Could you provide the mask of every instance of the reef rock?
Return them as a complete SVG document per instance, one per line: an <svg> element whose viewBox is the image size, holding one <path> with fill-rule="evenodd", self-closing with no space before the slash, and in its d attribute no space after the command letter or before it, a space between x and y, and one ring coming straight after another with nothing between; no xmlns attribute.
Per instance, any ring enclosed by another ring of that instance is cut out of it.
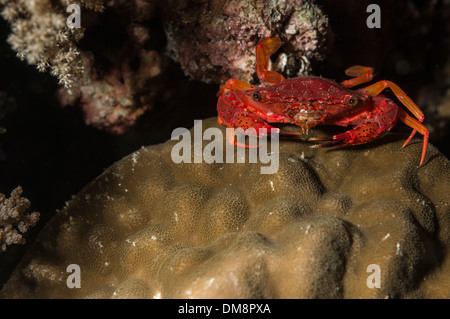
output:
<svg viewBox="0 0 450 319"><path fill-rule="evenodd" d="M267 0L254 2L227 0L217 0L205 1L193 0L187 1L169 0L163 11L167 26L166 30L169 52L174 59L179 62L185 74L194 79L198 79L205 82L222 83L232 77L249 82L254 74L254 66L256 62L255 51L256 45L264 38L276 35L282 39L284 52L279 57L276 68L290 77L308 74L311 61L319 61L323 59L332 42L333 36L326 17L315 1L305 0L288 1L284 0L278 1Z"/></svg>
<svg viewBox="0 0 450 319"><path fill-rule="evenodd" d="M57 78L62 86L56 94L61 105L82 105L86 123L115 134L122 134L136 126L142 115L154 111L171 94L172 82L182 86L186 80L174 71L169 55L180 64L183 73L191 79L220 84L232 77L249 82L255 74L255 45L265 37L278 35L284 43L275 68L289 77L308 74L311 62L323 59L332 42L332 36L327 17L313 0L279 1L266 0L254 2L227 0L170 0L162 2L147 0L120 0L110 1L96 0L74 1L79 8L80 28L71 28L66 22L70 15L67 11L69 2L65 0L49 1L18 0L14 1L0 0L0 15L11 24L11 33L7 38L18 57L37 67L41 72L48 71Z"/></svg>
<svg viewBox="0 0 450 319"><path fill-rule="evenodd" d="M281 140L279 146L279 168L275 174L260 174L261 163L174 163L171 156L176 140L142 148L113 165L75 196L45 227L0 293L3 298L450 298L450 292L450 162L431 144L423 165L419 166L422 144L420 139L414 139L406 148L400 148L407 136L393 133L366 145L336 149L311 149L309 143L298 140ZM203 122L203 128L218 127L225 137L225 129L212 119ZM77 274L81 288L69 288L73 283Z"/></svg>

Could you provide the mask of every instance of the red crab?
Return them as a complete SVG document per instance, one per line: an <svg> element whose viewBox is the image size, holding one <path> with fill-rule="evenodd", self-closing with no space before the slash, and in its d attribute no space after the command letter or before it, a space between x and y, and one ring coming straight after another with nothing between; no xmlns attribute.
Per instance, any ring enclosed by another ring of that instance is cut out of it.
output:
<svg viewBox="0 0 450 319"><path fill-rule="evenodd" d="M270 37L260 42L256 49L256 73L264 86L257 87L237 79L230 79L221 88L218 93L218 122L229 127L253 128L257 130L257 135L261 136L271 132L277 132L283 134L301 134L280 130L267 123L290 123L300 126L304 132L317 125L325 125L354 126L351 130L333 136L308 139L314 141L329 141L322 144L315 145L311 147L320 147L354 145L366 143L374 140L393 128L398 119L414 129L402 147L405 147L417 131L424 136L420 166L424 160L428 142L429 130L421 123L424 119L423 113L411 99L395 84L386 80L379 81L367 87L357 90L348 89L373 79L373 68L361 66L354 66L347 69L345 73L349 76L354 77L339 84L331 80L319 77L302 77L286 79L279 73L268 70L269 58L281 45L281 40L276 37ZM399 100L418 120L409 115L392 100L383 96L378 96L385 88L390 88ZM228 139L231 144L247 147L236 142L234 135L229 135Z"/></svg>

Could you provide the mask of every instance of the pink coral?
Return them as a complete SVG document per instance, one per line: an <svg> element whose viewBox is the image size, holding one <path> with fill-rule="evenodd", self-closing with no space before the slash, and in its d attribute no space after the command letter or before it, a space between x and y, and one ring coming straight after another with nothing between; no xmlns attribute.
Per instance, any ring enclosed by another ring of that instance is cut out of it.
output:
<svg viewBox="0 0 450 319"><path fill-rule="evenodd" d="M101 0L74 1L82 6L82 29L70 29L65 25L67 1L32 1L22 0L12 3L0 0L3 5L3 15L13 26L9 41L19 57L26 59L41 71L48 70L59 79L66 89L59 89L58 98L63 105L81 103L87 123L110 132L121 134L133 127L140 116L152 110L157 99L170 94L169 83L183 80L171 78L167 51L180 64L184 74L193 79L219 84L230 77L235 77L249 82L254 74L255 55L254 50L256 43L264 37L277 34L286 44L277 62L277 68L290 77L308 73L311 61L322 59L330 41L330 32L327 19L314 1L299 0L293 1L269 1L255 2L223 0L189 1L171 0L165 3L141 0L105 2ZM95 14L86 9L96 10Z"/></svg>
<svg viewBox="0 0 450 319"><path fill-rule="evenodd" d="M165 18L169 23L168 32L169 49L172 55L181 65L186 75L207 82L223 82L232 77L249 82L254 74L255 52L255 47L261 39L275 35L279 36L286 45L285 49L288 54L281 55L283 62L284 71L290 76L306 73L310 60L322 60L330 41L330 31L327 18L313 1L260 1L256 2L223 0L186 2L174 0L166 7ZM307 64L299 71L302 62Z"/></svg>
<svg viewBox="0 0 450 319"><path fill-rule="evenodd" d="M60 101L64 104L71 104L75 99L80 98L85 117L86 123L113 133L122 134L135 125L136 120L144 113L152 108L153 102L153 95L151 91L151 79L156 78L161 72L162 62L160 54L153 50L142 49L137 50L134 56L127 53L122 55L118 53L114 58L115 67L101 77L97 75L98 72L93 65L93 58L83 57L89 77L77 83L76 87L69 91L62 89L58 92ZM131 66L134 58L141 64L137 70L133 70Z"/></svg>
<svg viewBox="0 0 450 319"><path fill-rule="evenodd" d="M58 93L58 97L62 104L67 105L80 101L84 112L86 123L116 134L122 134L134 126L138 118L153 107L154 100L160 91L162 86L158 78L167 64L160 51L150 48L157 46L154 31L148 29L147 24L154 14L153 4L142 1L134 1L130 2L118 2L109 8L109 14L101 26L95 24L86 33L85 41L88 48L83 51L81 55L85 73L83 78L73 85L70 90L60 89ZM101 43L102 48L98 48L98 38L102 32L118 33L115 37ZM115 29L107 31L108 26ZM116 15L121 19L115 19Z"/></svg>

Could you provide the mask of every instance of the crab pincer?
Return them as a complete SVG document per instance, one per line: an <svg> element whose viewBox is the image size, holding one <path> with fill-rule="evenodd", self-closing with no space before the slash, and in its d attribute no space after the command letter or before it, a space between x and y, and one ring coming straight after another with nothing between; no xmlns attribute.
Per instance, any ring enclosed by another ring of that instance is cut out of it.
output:
<svg viewBox="0 0 450 319"><path fill-rule="evenodd" d="M301 136L301 133L284 131L274 127L268 123L284 123L297 125L305 132L317 125L336 125L345 127L349 126L353 128L343 133L328 137L309 138L310 141L325 142L311 147L336 147L363 144L373 141L392 129L399 120L414 129L411 134L403 145L404 148L417 132L424 135L420 165L424 163L429 135L429 131L422 123L424 119L423 113L404 91L394 83L386 80L379 81L367 87L355 91L350 88L371 81L373 77L373 68L357 65L347 69L346 74L352 78L340 83L325 78L309 76L286 79L279 73L269 70L270 55L279 49L282 44L280 38L272 37L261 41L256 48L256 73L264 86L258 87L236 79L230 79L221 88L218 93L218 122L229 127L236 127L262 129L266 132L275 132L286 135ZM411 112L412 116L390 99L379 95L382 91L390 88L398 100ZM234 137L228 141L235 144ZM267 133L255 133L260 136Z"/></svg>

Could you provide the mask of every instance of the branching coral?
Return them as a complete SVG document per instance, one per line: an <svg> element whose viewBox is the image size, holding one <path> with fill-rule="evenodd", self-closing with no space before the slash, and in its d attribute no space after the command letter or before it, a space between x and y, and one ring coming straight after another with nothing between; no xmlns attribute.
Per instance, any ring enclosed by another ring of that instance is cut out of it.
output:
<svg viewBox="0 0 450 319"><path fill-rule="evenodd" d="M308 143L297 141L280 141L279 171L272 175L260 175L261 163L174 163L171 154L175 141L143 148L113 165L77 195L44 229L1 292L4 298L79 298L83 297L140 298L403 298L409 297L450 298L450 258L448 254L450 246L450 162L430 144L424 166L418 167L421 150L421 140L412 141L406 148L400 148L406 136L391 134L375 142L362 146L337 149L310 149ZM65 284L69 274L66 269L69 264L80 265L81 289L71 289ZM380 288L368 287L369 265L379 265ZM225 144L225 128L218 125L215 118L204 122L203 128L220 127ZM202 150L211 141L204 141Z"/></svg>
<svg viewBox="0 0 450 319"><path fill-rule="evenodd" d="M27 198L21 197L23 190L19 185L11 193L11 198L6 198L4 194L0 194L0 240L1 252L5 252L8 246L14 244L24 244L25 240L22 236L23 233L27 232L29 228L35 226L39 218L39 213L37 212L28 213L27 211L31 203Z"/></svg>
<svg viewBox="0 0 450 319"><path fill-rule="evenodd" d="M34 1L20 0L16 1L0 0L0 8L3 8L1 14L4 19L11 23L12 32L7 40L16 52L18 57L37 67L39 71L43 72L50 68L51 74L57 77L60 83L67 88L71 87L72 83L81 77L83 70L77 43L83 36L84 28L69 28L66 24L67 15L66 9L69 4L77 4L96 11L103 11L103 0L81 0L76 1L68 0L53 1L47 0Z"/></svg>

